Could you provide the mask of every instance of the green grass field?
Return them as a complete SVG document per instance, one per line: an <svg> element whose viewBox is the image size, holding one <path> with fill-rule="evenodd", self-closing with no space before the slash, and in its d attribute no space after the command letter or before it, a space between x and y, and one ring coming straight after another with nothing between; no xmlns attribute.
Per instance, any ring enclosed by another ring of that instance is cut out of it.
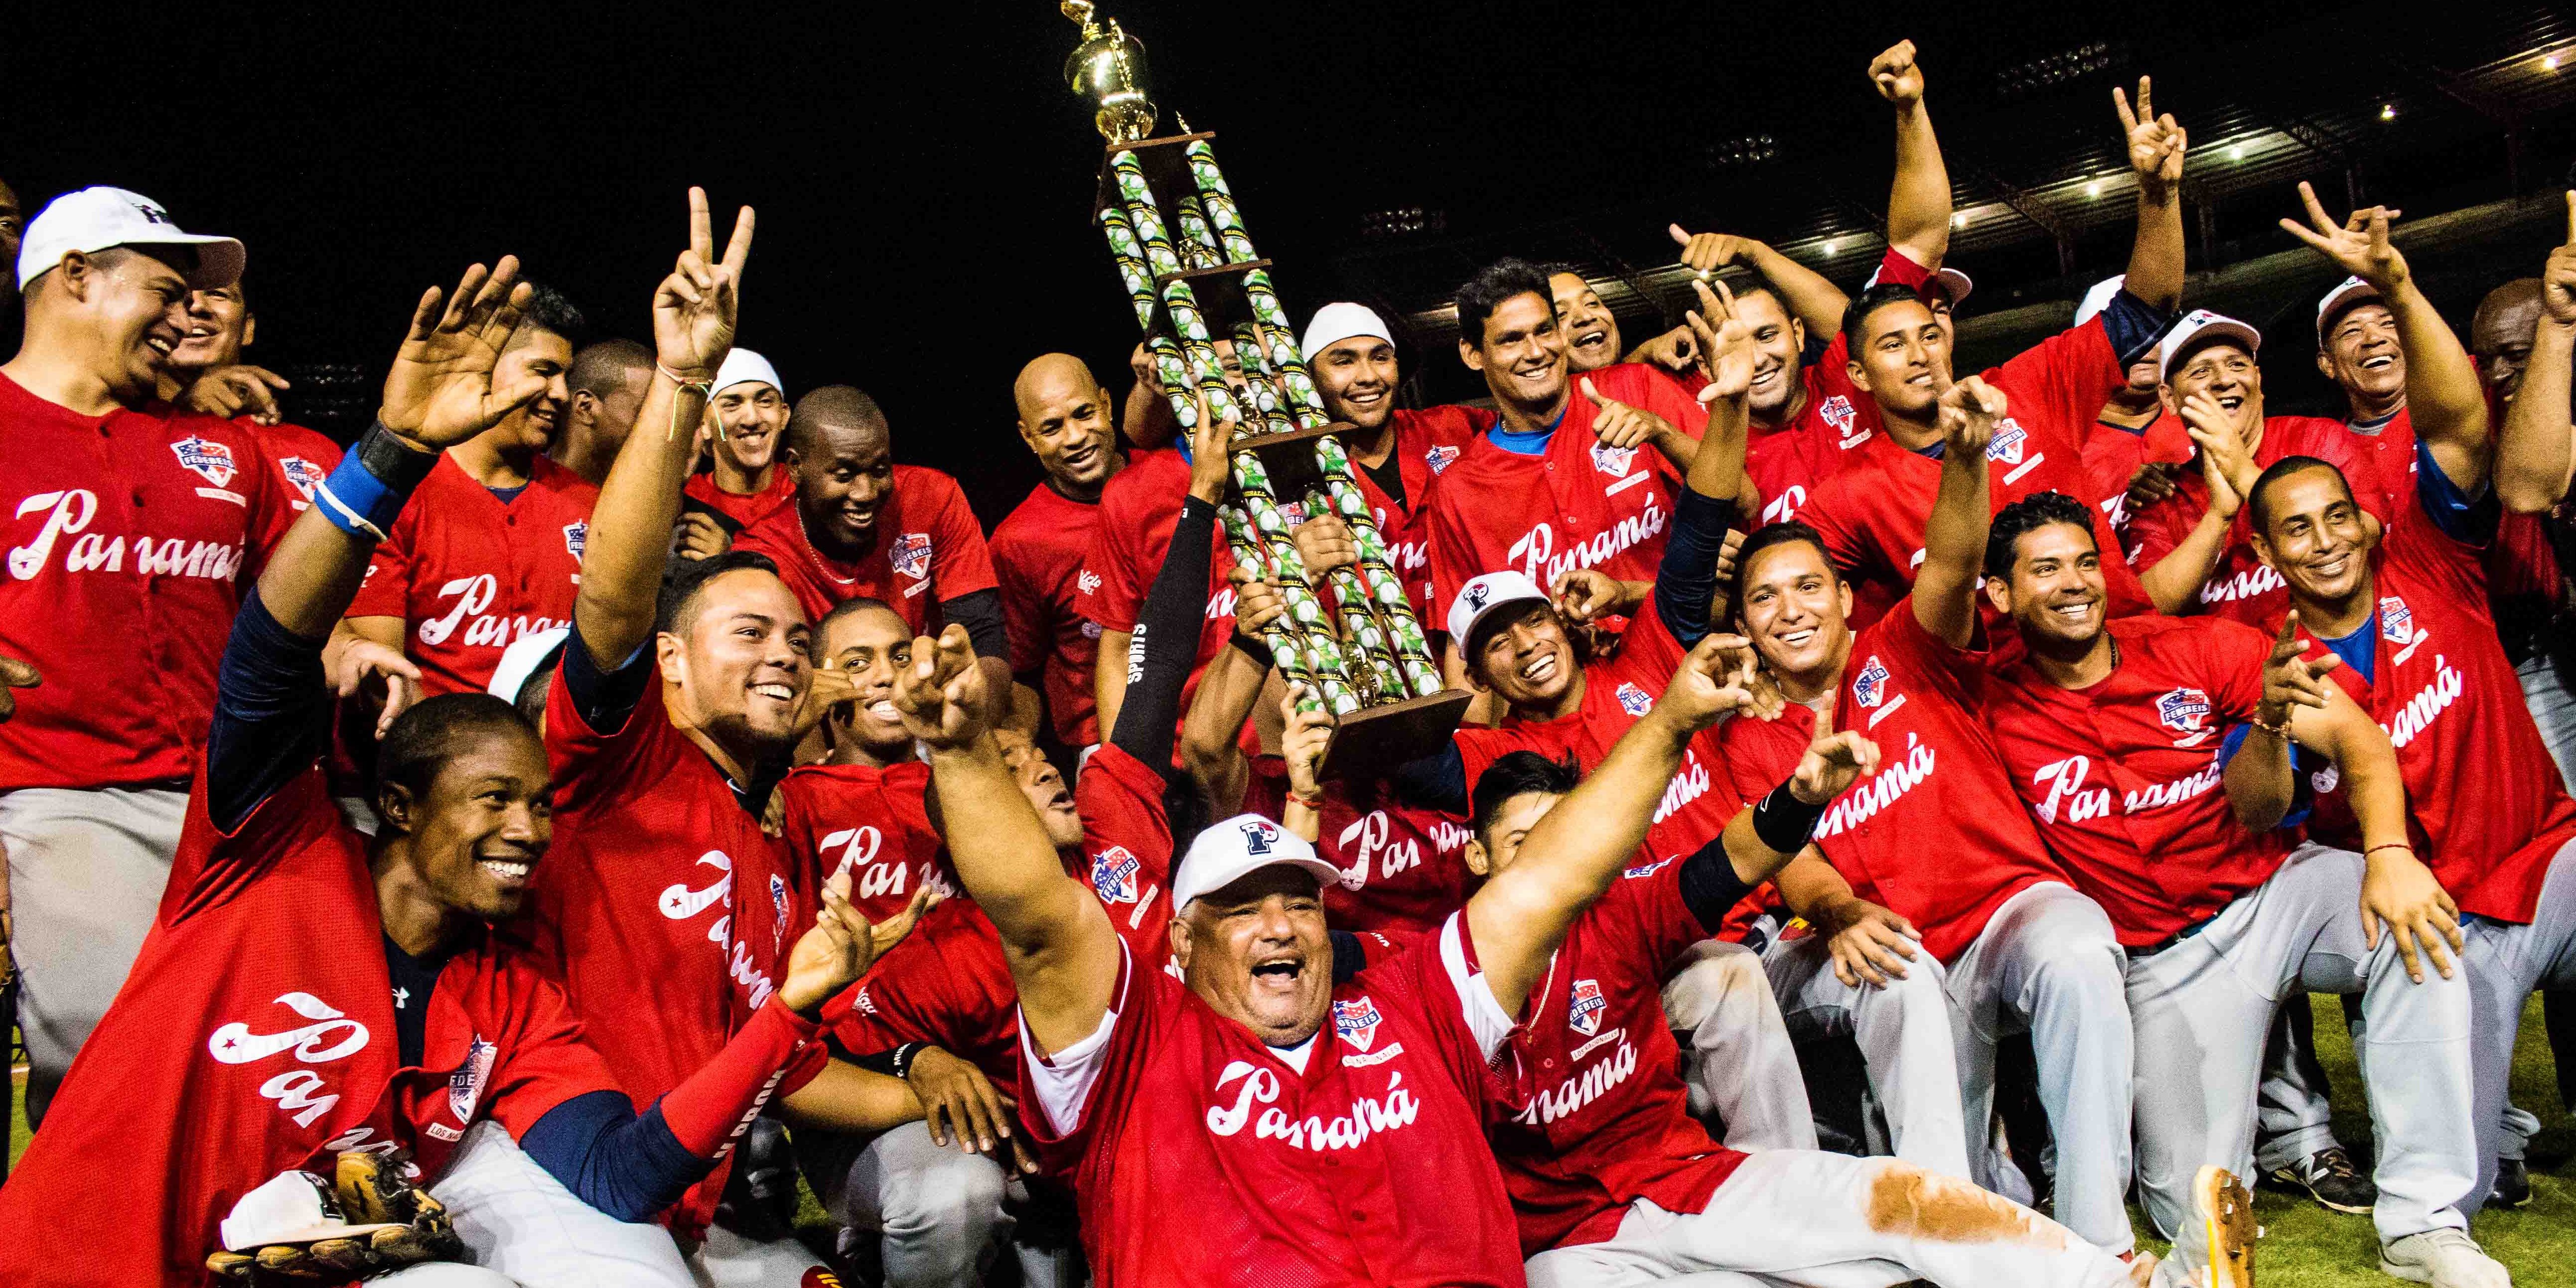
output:
<svg viewBox="0 0 2576 1288"><path fill-rule="evenodd" d="M2576 1139L2576 1126L2559 1103L2536 996L2525 1014L2512 1082L2515 1103L2539 1116L2545 1129L2532 1144L2534 1201L2522 1211L2482 1214L2473 1232L2510 1269L2521 1288L2576 1286ZM2259 1252L2259 1282L2266 1288L2384 1288L2398 1282L2378 1273L2369 1218L2332 1214L2303 1199L2260 1190L2257 1197L2258 1216L2267 1231ZM2358 1152L2367 1152L2369 1126L2351 1052L2334 999L2319 997L2316 1036L2321 1059L2333 1081L2338 1136ZM14 1078L11 1102L11 1156L13 1161L28 1140L21 1107L23 1078ZM800 1222L819 1224L823 1216L807 1195Z"/></svg>

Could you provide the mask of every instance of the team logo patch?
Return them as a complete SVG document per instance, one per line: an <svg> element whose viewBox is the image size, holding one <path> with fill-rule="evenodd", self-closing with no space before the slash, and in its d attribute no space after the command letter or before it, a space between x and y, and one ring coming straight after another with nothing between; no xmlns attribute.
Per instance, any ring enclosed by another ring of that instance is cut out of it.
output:
<svg viewBox="0 0 2576 1288"><path fill-rule="evenodd" d="M1997 424L1986 451L1987 459L2017 465L2022 462L2027 434L2012 417L2006 417Z"/></svg>
<svg viewBox="0 0 2576 1288"><path fill-rule="evenodd" d="M2169 730L2182 734L2196 734L2206 731L2212 708L2208 695L2199 689L2184 687L2174 690L2158 698L2156 704L2159 721Z"/></svg>
<svg viewBox="0 0 2576 1288"><path fill-rule="evenodd" d="M281 470L291 485L295 487L305 500L309 502L315 489L325 478L325 473L316 463L303 458L293 456L280 458L279 463Z"/></svg>
<svg viewBox="0 0 2576 1288"><path fill-rule="evenodd" d="M1456 446L1440 445L1428 449L1425 454L1426 462L1435 475L1440 474L1459 457L1460 451Z"/></svg>
<svg viewBox="0 0 2576 1288"><path fill-rule="evenodd" d="M1884 699L1890 674L1879 658L1873 654L1869 657L1860 673L1855 677L1852 687L1855 700L1862 708L1877 708Z"/></svg>
<svg viewBox="0 0 2576 1288"><path fill-rule="evenodd" d="M2411 611L2401 598L2387 595L2379 601L2382 635L2388 641L2402 646L2413 642L2413 625Z"/></svg>
<svg viewBox="0 0 2576 1288"><path fill-rule="evenodd" d="M1819 408L1819 417L1840 433L1847 435L1856 422L1856 412L1850 400L1845 396L1837 394L1827 399Z"/></svg>
<svg viewBox="0 0 2576 1288"><path fill-rule="evenodd" d="M215 487L224 488L237 473L233 449L227 444L193 435L169 445L182 466L204 478Z"/></svg>
<svg viewBox="0 0 2576 1288"><path fill-rule="evenodd" d="M1139 870L1138 860L1123 846L1113 845L1094 857L1091 870L1091 879L1099 898L1106 904L1137 903L1139 895L1136 877Z"/></svg>
<svg viewBox="0 0 2576 1288"><path fill-rule="evenodd" d="M1276 826L1264 820L1255 820L1243 822L1239 828L1245 839L1246 854L1257 857L1270 855L1279 833Z"/></svg>
<svg viewBox="0 0 2576 1288"><path fill-rule="evenodd" d="M1582 979L1573 981L1568 1012L1568 1023L1573 1030L1587 1037L1594 1036L1598 1031L1608 1002L1596 980Z"/></svg>
<svg viewBox="0 0 2576 1288"><path fill-rule="evenodd" d="M578 562L583 558L585 553L588 524L586 520L578 520L563 527L562 533L568 553Z"/></svg>
<svg viewBox="0 0 2576 1288"><path fill-rule="evenodd" d="M909 578L919 579L927 577L932 555L932 543L928 533L914 532L901 534L895 542L890 552L890 560L895 572Z"/></svg>
<svg viewBox="0 0 2576 1288"><path fill-rule="evenodd" d="M775 910L774 941L783 942L784 933L790 923L790 900L786 884L780 876L774 873L769 876L769 887Z"/></svg>
<svg viewBox="0 0 2576 1288"><path fill-rule="evenodd" d="M472 1039L464 1060L451 1075L448 1084L449 1106L458 1124L470 1124L482 1089L490 1077L496 1058L496 1048L477 1033Z"/></svg>
<svg viewBox="0 0 2576 1288"><path fill-rule="evenodd" d="M1632 716L1643 717L1652 707L1652 697L1632 682L1621 682L1616 691L1616 697L1622 709Z"/></svg>
<svg viewBox="0 0 2576 1288"><path fill-rule="evenodd" d="M1596 443L1590 448L1591 458L1598 472L1614 477L1621 477L1627 474L1636 450L1632 448L1618 448Z"/></svg>
<svg viewBox="0 0 2576 1288"><path fill-rule="evenodd" d="M1332 1004L1332 1016L1337 1033L1348 1043L1364 1052L1371 1048L1375 1031L1381 1022L1381 1016L1368 997L1363 996L1353 1001L1336 1000Z"/></svg>

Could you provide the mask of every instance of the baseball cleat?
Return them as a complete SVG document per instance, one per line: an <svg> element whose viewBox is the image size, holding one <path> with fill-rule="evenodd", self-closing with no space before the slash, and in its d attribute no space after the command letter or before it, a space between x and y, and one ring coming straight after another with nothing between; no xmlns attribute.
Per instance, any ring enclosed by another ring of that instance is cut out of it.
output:
<svg viewBox="0 0 2576 1288"><path fill-rule="evenodd" d="M2317 1204L2335 1212L2357 1215L2371 1214L2378 1194L2372 1180L2359 1172L2348 1154L2341 1146L2332 1146L2316 1152L2295 1165L2272 1169L2265 1178L2274 1188L2309 1195Z"/></svg>
<svg viewBox="0 0 2576 1288"><path fill-rule="evenodd" d="M2525 1161L2521 1159L2499 1159L2496 1179L2486 1205L2491 1208L2518 1209L2528 1206L2534 1196Z"/></svg>
<svg viewBox="0 0 2576 1288"><path fill-rule="evenodd" d="M2203 1288L2254 1288L2255 1243L2262 1233L2254 1218L2251 1194L2227 1169L2208 1164L2198 1170L2193 1189L2195 1207L2204 1224L2209 1258L2209 1273Z"/></svg>

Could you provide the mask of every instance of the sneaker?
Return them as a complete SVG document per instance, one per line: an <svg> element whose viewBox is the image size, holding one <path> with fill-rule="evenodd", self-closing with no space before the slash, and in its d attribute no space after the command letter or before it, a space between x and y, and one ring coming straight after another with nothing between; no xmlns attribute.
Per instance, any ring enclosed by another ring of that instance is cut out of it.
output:
<svg viewBox="0 0 2576 1288"><path fill-rule="evenodd" d="M2465 1231L2444 1227L2408 1235L2381 1245L2380 1265L2383 1272L2400 1279L2445 1288L2511 1288L2511 1277L2503 1266L2488 1256Z"/></svg>
<svg viewBox="0 0 2576 1288"><path fill-rule="evenodd" d="M2341 1146L2332 1146L2318 1151L2294 1166L2274 1169L2267 1179L2280 1189L2306 1193L2320 1205L2335 1212L2358 1215L2371 1214L2378 1194L2372 1181L2358 1171L2347 1152Z"/></svg>
<svg viewBox="0 0 2576 1288"><path fill-rule="evenodd" d="M2210 1268L2203 1288L2254 1288L2254 1246L2262 1232L2255 1221L2251 1194L2228 1170L2207 1164L2198 1171L2193 1188L2194 1204L2205 1228Z"/></svg>
<svg viewBox="0 0 2576 1288"><path fill-rule="evenodd" d="M2489 1208L2520 1209L2529 1205L2534 1196L2525 1161L2521 1159L2499 1159L2496 1180L2486 1204Z"/></svg>

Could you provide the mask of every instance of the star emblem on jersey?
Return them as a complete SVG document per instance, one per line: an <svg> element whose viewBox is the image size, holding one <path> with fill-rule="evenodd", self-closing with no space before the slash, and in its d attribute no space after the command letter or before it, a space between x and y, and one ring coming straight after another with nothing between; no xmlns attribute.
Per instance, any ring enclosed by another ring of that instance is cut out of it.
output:
<svg viewBox="0 0 2576 1288"><path fill-rule="evenodd" d="M300 457L282 457L279 462L282 473L308 503L315 489L327 475L316 463Z"/></svg>
<svg viewBox="0 0 2576 1288"><path fill-rule="evenodd" d="M1425 452L1426 463L1435 475L1440 474L1459 457L1460 451L1457 447L1445 445L1431 447Z"/></svg>
<svg viewBox="0 0 2576 1288"><path fill-rule="evenodd" d="M1652 697L1633 682L1621 682L1616 691L1616 697L1623 710L1631 716L1643 717L1652 707Z"/></svg>
<svg viewBox="0 0 2576 1288"><path fill-rule="evenodd" d="M2382 636L2390 642L2402 646L2414 642L2411 610L2400 597L2386 596L2379 600Z"/></svg>
<svg viewBox="0 0 2576 1288"><path fill-rule="evenodd" d="M1590 449L1591 457L1598 472L1614 477L1622 477L1627 474L1636 450L1632 448L1617 448L1595 443Z"/></svg>
<svg viewBox="0 0 2576 1288"><path fill-rule="evenodd" d="M2022 463L2027 434L2015 419L2007 417L1998 422L1986 450L1988 460L2015 465Z"/></svg>
<svg viewBox="0 0 2576 1288"><path fill-rule="evenodd" d="M927 578L932 556L932 543L929 534L921 532L902 533L894 543L889 555L892 566L896 572L908 578L918 579Z"/></svg>
<svg viewBox="0 0 2576 1288"><path fill-rule="evenodd" d="M192 435L169 445L180 465L204 478L215 487L224 488L237 473L235 456L230 445Z"/></svg>
<svg viewBox="0 0 2576 1288"><path fill-rule="evenodd" d="M587 520L578 520L563 527L562 532L568 553L578 562L584 557L588 527Z"/></svg>
<svg viewBox="0 0 2576 1288"><path fill-rule="evenodd" d="M472 1039L464 1059L450 1077L448 1083L449 1106L459 1124L471 1123L480 1092L489 1078L495 1063L497 1049L477 1033Z"/></svg>
<svg viewBox="0 0 2576 1288"><path fill-rule="evenodd" d="M1331 1008L1336 1031L1348 1043L1364 1052L1371 1048L1375 1031L1381 1022L1381 1016L1368 997L1363 996L1351 1001L1334 1001Z"/></svg>
<svg viewBox="0 0 2576 1288"><path fill-rule="evenodd" d="M1245 839L1246 854L1256 857L1267 856L1272 852L1277 836L1277 828L1265 821L1256 820L1241 823L1240 830Z"/></svg>
<svg viewBox="0 0 2576 1288"><path fill-rule="evenodd" d="M1091 879L1098 897L1106 904L1137 903L1139 895L1136 877L1139 870L1138 859L1123 846L1112 845L1094 857L1091 870Z"/></svg>
<svg viewBox="0 0 2576 1288"><path fill-rule="evenodd" d="M2178 740L2177 744L2186 746L2207 736L2211 707L2210 699L2203 690L2181 686L2161 696L2156 701L2159 722L2170 731L2188 736L2186 740Z"/></svg>
<svg viewBox="0 0 2576 1288"><path fill-rule="evenodd" d="M1588 1037L1597 1034L1607 1005L1607 1001L1597 981L1589 978L1573 981L1568 1010L1568 1025L1576 1032Z"/></svg>
<svg viewBox="0 0 2576 1288"><path fill-rule="evenodd" d="M1890 673L1879 658L1873 654L1867 660L1861 671L1853 680L1852 689L1855 701L1863 708L1877 708L1885 698Z"/></svg>
<svg viewBox="0 0 2576 1288"><path fill-rule="evenodd" d="M1850 400L1844 395L1837 394L1830 397L1821 404L1818 413L1820 418L1839 433L1848 436L1856 421L1856 413Z"/></svg>

